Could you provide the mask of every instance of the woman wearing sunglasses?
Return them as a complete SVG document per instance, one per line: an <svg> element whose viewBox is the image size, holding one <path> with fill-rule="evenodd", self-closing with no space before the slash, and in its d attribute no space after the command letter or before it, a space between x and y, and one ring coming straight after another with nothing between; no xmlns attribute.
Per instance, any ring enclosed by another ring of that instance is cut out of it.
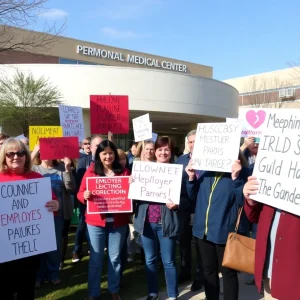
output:
<svg viewBox="0 0 300 300"><path fill-rule="evenodd" d="M39 255L36 255L0 264L0 273L4 275L1 280L1 299L24 299L32 300L36 297L34 292L35 288L36 273L39 266ZM41 175L31 170L31 158L26 146L19 140L13 138L9 138L4 143L0 151L0 182L13 181L17 181L41 178L43 177ZM58 201L54 200L50 200L45 205L49 211L57 211L59 207ZM55 199L54 193L51 198Z"/></svg>
<svg viewBox="0 0 300 300"><path fill-rule="evenodd" d="M41 263L36 282L36 287L39 288L41 284L48 280L55 286L61 283L59 277L59 272L61 260L61 248L64 225L64 221L71 219L73 212L73 202L70 196L72 192L76 193L76 187L75 180L72 173L71 162L70 158L64 158L63 163L61 163L56 160L40 160L40 154L38 151L33 161L33 165L32 169L44 177L49 177L51 181L51 186L60 204L60 208L57 213L54 219L56 238L57 246L57 250L45 253L41 257Z"/></svg>

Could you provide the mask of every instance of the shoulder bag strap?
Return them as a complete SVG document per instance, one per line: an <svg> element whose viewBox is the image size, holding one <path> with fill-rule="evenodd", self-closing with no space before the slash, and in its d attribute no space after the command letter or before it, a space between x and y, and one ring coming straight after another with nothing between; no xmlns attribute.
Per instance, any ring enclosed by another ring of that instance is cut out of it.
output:
<svg viewBox="0 0 300 300"><path fill-rule="evenodd" d="M240 207L239 210L236 224L235 229L235 233L237 233L239 227L241 215L243 210L243 207Z"/></svg>

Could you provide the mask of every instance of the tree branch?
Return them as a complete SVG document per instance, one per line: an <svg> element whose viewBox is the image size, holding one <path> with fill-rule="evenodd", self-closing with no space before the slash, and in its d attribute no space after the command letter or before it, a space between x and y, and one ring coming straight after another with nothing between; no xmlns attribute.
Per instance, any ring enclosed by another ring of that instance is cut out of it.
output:
<svg viewBox="0 0 300 300"><path fill-rule="evenodd" d="M43 49L48 49L59 39L60 39L66 27L66 19L61 26L57 26L56 24L50 25L45 21L43 32L36 32L31 29L37 23L37 19L44 7L47 0L0 0L0 24L2 24L2 28L0 28L0 52L12 50L20 50L30 52ZM19 28L29 30L25 32L17 29Z"/></svg>

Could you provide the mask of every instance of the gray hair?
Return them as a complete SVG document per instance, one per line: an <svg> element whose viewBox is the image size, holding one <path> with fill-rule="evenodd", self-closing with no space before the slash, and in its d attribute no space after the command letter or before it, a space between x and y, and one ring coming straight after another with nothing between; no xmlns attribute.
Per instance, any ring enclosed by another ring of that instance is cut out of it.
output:
<svg viewBox="0 0 300 300"><path fill-rule="evenodd" d="M192 130L187 134L187 138L191 136L196 134L197 132L197 130L195 129L193 130Z"/></svg>
<svg viewBox="0 0 300 300"><path fill-rule="evenodd" d="M101 135L95 135L91 137L91 143L95 138L99 138L103 139L105 138Z"/></svg>

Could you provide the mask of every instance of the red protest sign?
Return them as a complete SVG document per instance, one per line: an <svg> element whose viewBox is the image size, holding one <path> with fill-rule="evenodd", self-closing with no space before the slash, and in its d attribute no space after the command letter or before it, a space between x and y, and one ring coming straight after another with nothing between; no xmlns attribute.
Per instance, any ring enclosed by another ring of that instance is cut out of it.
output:
<svg viewBox="0 0 300 300"><path fill-rule="evenodd" d="M125 213L132 212L132 200L128 199L129 181L129 176L115 176L113 177L87 177L87 188L92 194L91 200L87 201L87 213L90 214L113 213Z"/></svg>
<svg viewBox="0 0 300 300"><path fill-rule="evenodd" d="M106 134L110 131L114 134L127 134L129 131L129 111L128 96L108 95L90 95L90 114L91 130L91 134Z"/></svg>
<svg viewBox="0 0 300 300"><path fill-rule="evenodd" d="M39 139L40 149L40 156L41 160L47 160L62 159L66 157L73 159L78 158L79 158L79 146L78 148L79 142L78 137L60 137L56 138L41 138Z"/></svg>

